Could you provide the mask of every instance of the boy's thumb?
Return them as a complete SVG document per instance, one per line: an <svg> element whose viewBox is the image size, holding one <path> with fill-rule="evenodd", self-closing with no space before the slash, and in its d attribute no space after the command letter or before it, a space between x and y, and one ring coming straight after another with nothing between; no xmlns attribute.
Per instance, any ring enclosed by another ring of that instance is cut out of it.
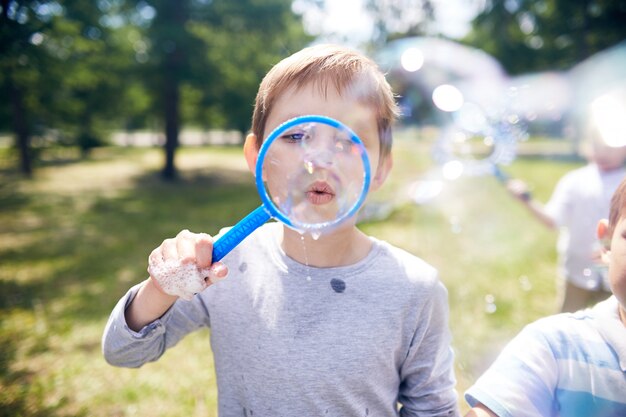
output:
<svg viewBox="0 0 626 417"><path fill-rule="evenodd" d="M208 272L209 279L211 283L215 283L220 281L227 277L228 273L228 268L224 264L220 262L216 262L209 267Z"/></svg>

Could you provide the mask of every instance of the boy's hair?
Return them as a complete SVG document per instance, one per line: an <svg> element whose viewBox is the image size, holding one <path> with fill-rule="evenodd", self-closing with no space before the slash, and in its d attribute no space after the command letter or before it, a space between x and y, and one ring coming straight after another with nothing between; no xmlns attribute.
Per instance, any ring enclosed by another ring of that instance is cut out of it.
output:
<svg viewBox="0 0 626 417"><path fill-rule="evenodd" d="M257 138L257 146L261 146L267 119L278 97L288 89L292 87L300 88L310 83L315 83L323 94L331 87L335 88L340 95L348 95L375 109L380 143L380 161L384 160L391 152L392 138L391 127L399 113L391 87L374 61L355 51L338 45L322 44L305 48L281 61L272 68L262 80L256 97L251 129Z"/></svg>
<svg viewBox="0 0 626 417"><path fill-rule="evenodd" d="M609 220L609 237L612 237L614 231L617 224L622 216L624 216L624 210L626 207L626 179L624 179L619 185L612 197L610 205Z"/></svg>

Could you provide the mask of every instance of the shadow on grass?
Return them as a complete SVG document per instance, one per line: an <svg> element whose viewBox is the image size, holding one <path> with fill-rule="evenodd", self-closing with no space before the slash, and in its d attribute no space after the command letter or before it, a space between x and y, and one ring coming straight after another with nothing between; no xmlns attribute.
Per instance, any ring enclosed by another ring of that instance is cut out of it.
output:
<svg viewBox="0 0 626 417"><path fill-rule="evenodd" d="M29 196L22 192L19 188L19 178L15 175L3 175L0 170L0 174L3 178L0 181L0 212L8 212L18 210L22 207L27 205L31 200Z"/></svg>
<svg viewBox="0 0 626 417"><path fill-rule="evenodd" d="M34 299L45 303L57 298L72 298L71 307L63 309L62 313L83 318L98 317L109 311L110 302L121 297L116 275L120 270L137 271L135 282L141 281L145 276L148 254L166 238L175 236L182 228L215 234L223 227L232 225L257 205L259 201L256 191L248 176L236 181L237 174L196 175L171 183L163 183L154 175L142 177L128 193L114 197L94 197L86 210L77 209L78 201L87 196L61 200L53 197L54 207L48 207L40 202L45 196L39 196L37 206L32 208L33 212L45 219L38 229L41 235L28 246L0 251L0 259L8 259L19 268L38 263L50 263L49 273L36 279L21 281L0 281L0 309L16 308L31 308Z"/></svg>
<svg viewBox="0 0 626 417"><path fill-rule="evenodd" d="M60 196L51 194L23 195L7 198L9 189L1 185L0 213L7 219L12 211L38 219L37 226L21 231L19 222L1 228L0 233L28 234L27 244L1 245L0 261L16 273L0 271L0 386L5 393L0 395L0 416L56 416L59 405L52 408L45 406L45 393L31 386L32 376L11 366L23 340L29 337L31 347L28 356L48 350L48 335L67 335L76 324L105 320L114 305L126 290L146 277L147 257L165 238L172 237L184 228L216 234L221 227L230 226L260 203L251 176L238 171L223 170L218 173L187 172L184 178L172 183L163 183L155 172L137 179L132 189L109 196L88 193L74 196ZM46 336L28 335L29 330L6 325L13 315L25 313L35 317L44 315L48 328ZM80 346L91 351L99 351L99 343L89 341Z"/></svg>
<svg viewBox="0 0 626 417"><path fill-rule="evenodd" d="M15 358L20 340L20 336L3 331L0 334L0 385L2 389L0 392L0 417L14 417L18 416L41 417L50 417L57 416L59 408L65 403L62 401L54 406L48 406L44 404L43 393L31 389L30 384L32 377L32 373L21 370L15 370L11 369L11 363ZM0 319L0 329L4 328L4 319Z"/></svg>

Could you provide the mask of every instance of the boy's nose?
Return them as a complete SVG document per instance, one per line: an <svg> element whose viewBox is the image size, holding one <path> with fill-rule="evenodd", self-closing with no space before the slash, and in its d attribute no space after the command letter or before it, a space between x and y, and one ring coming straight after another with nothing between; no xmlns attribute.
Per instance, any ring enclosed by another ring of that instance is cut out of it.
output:
<svg viewBox="0 0 626 417"><path fill-rule="evenodd" d="M332 166L334 159L334 153L332 149L325 148L321 149L311 149L306 153L305 158L305 165L311 169L318 168L326 168Z"/></svg>
<svg viewBox="0 0 626 417"><path fill-rule="evenodd" d="M310 140L306 142L305 157L307 163L317 167L326 167L332 165L336 151L337 135L334 128L323 126L317 126L316 129L312 130Z"/></svg>

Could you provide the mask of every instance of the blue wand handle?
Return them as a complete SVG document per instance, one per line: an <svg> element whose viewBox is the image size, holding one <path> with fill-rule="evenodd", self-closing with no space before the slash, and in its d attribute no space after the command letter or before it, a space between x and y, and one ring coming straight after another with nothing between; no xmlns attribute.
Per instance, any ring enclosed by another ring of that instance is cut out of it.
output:
<svg viewBox="0 0 626 417"><path fill-rule="evenodd" d="M263 205L261 205L241 220L222 236L218 240L214 242L212 256L212 262L216 262L219 261L255 230L270 219L270 215Z"/></svg>
<svg viewBox="0 0 626 417"><path fill-rule="evenodd" d="M493 173L496 178L496 179L505 184L506 184L510 179L509 175L502 171L498 166L494 165L493 168Z"/></svg>
<svg viewBox="0 0 626 417"><path fill-rule="evenodd" d="M503 184L507 185L508 181L511 179L509 175L501 170L499 167L494 165L493 172L496 178ZM520 193L515 193L517 197L526 202L530 201L532 198L532 194L527 190Z"/></svg>

